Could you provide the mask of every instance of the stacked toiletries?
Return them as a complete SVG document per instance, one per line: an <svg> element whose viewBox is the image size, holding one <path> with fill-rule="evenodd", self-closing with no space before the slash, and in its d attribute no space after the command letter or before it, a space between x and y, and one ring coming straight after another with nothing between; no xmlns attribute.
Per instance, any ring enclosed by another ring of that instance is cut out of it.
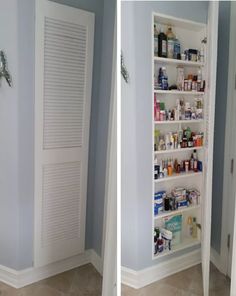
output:
<svg viewBox="0 0 236 296"><path fill-rule="evenodd" d="M198 69L197 74L188 74L186 77L184 68L180 66L178 66L177 69L177 84L176 86L179 91L187 91L204 92L205 88L205 80L203 80L201 68Z"/></svg>
<svg viewBox="0 0 236 296"><path fill-rule="evenodd" d="M188 189L180 187L181 188L175 188L169 193L168 194L165 190L163 191L159 191L155 192L154 197L154 215L156 216L162 213L174 211L191 206L195 206L199 204L199 200L200 194L198 190L194 189Z"/></svg>
<svg viewBox="0 0 236 296"><path fill-rule="evenodd" d="M155 157L154 162L154 178L155 180L173 176L174 174L178 175L179 174L191 172L202 172L203 167L202 165L202 161L199 161L197 156L197 152L198 151L194 150L189 159L180 160L171 158L172 157L161 159L157 159L159 158Z"/></svg>
<svg viewBox="0 0 236 296"><path fill-rule="evenodd" d="M203 63L205 58L205 49L206 39L201 40L201 48L199 49L196 48L188 49L181 50L181 45L179 40L175 34L174 33L171 26L168 26L166 30L163 26L162 26L156 23L154 25L154 55L160 57L165 58L176 59L195 62L199 62ZM200 39L199 42L200 44Z"/></svg>
<svg viewBox="0 0 236 296"><path fill-rule="evenodd" d="M167 252L172 250L172 247L178 246L182 242L184 238L191 239L195 239L200 241L201 231L201 226L197 222L197 218L193 216L188 216L187 219L183 219L183 214L178 214L180 215L176 215L163 218L160 226L154 228L154 255L158 255L163 253L165 251ZM183 235L184 230L184 229L187 231Z"/></svg>
<svg viewBox="0 0 236 296"><path fill-rule="evenodd" d="M159 69L158 70L155 64L154 81L154 89L157 90L176 90L180 91L199 92L204 92L205 88L205 80L203 80L201 68L198 69L197 73L185 74L185 71L183 67L179 66L177 68L177 74L176 83L170 84L169 83L166 67L159 67Z"/></svg>
<svg viewBox="0 0 236 296"><path fill-rule="evenodd" d="M154 131L154 151L158 151L169 150L187 148L199 147L203 146L203 141L204 133L202 132L196 132L192 131L190 127L186 127L188 128L180 128L178 131L174 132L168 132L164 134L161 133L160 130L156 129Z"/></svg>
<svg viewBox="0 0 236 296"><path fill-rule="evenodd" d="M168 109L165 107L165 103L157 99L157 94L154 94L154 120L157 121L169 121L190 120L194 120L203 119L203 99L201 98L196 98L195 97L194 102L191 106L191 103L186 101L182 98L183 99L177 99L176 102L176 106L173 108Z"/></svg>

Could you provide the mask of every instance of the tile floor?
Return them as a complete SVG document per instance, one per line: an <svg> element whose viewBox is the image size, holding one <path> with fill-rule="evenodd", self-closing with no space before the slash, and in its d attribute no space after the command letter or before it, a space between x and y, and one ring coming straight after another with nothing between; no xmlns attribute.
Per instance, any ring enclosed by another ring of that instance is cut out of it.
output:
<svg viewBox="0 0 236 296"><path fill-rule="evenodd" d="M122 296L155 296L159 295L172 296L203 296L202 287L202 280L201 265L198 265L191 268L181 272L147 286L141 289L137 290L131 288L126 286L122 286ZM230 296L230 280L222 274L211 264L210 283L210 296Z"/></svg>
<svg viewBox="0 0 236 296"><path fill-rule="evenodd" d="M101 296L102 286L102 278L98 272L94 268L91 264L88 264L83 266L55 276L50 278L28 286L20 289L15 289L8 286L0 282L0 296Z"/></svg>

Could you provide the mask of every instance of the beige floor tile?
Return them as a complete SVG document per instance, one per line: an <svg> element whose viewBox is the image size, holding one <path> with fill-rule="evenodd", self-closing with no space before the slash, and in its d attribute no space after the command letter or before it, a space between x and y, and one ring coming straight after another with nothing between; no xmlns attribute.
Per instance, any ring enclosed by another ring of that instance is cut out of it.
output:
<svg viewBox="0 0 236 296"><path fill-rule="evenodd" d="M87 265L83 266L75 270L75 273L71 287L70 292L72 296L100 296L102 293L102 278L101 276L90 263Z"/></svg>
<svg viewBox="0 0 236 296"><path fill-rule="evenodd" d="M74 279L75 273L76 272L75 269L60 274L44 280L40 282L42 283L41 284L45 285L64 293L69 293Z"/></svg>
<svg viewBox="0 0 236 296"><path fill-rule="evenodd" d="M41 285L31 285L26 287L19 290L17 296L63 296L63 294L59 291L50 287L39 284Z"/></svg>
<svg viewBox="0 0 236 296"><path fill-rule="evenodd" d="M15 289L3 283L0 283L0 296L18 296L17 291L17 289Z"/></svg>
<svg viewBox="0 0 236 296"><path fill-rule="evenodd" d="M137 290L127 286L123 285L122 284L121 291L121 295L124 296L139 296L140 292L140 290Z"/></svg>
<svg viewBox="0 0 236 296"><path fill-rule="evenodd" d="M202 276L201 265L195 266L156 282L141 289L136 290L126 286L122 286L122 296L155 296L159 295L170 296L203 296L202 281ZM211 266L210 285L210 296L229 296L230 281L213 266Z"/></svg>

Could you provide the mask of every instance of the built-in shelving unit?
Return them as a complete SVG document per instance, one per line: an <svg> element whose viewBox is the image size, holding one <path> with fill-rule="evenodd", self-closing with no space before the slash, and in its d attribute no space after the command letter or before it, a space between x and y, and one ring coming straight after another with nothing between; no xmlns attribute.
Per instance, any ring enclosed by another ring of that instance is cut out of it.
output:
<svg viewBox="0 0 236 296"><path fill-rule="evenodd" d="M175 173L171 176L164 177L159 179L154 180L155 183L158 183L171 181L180 179L184 178L193 177L202 176L203 173L201 172L195 172L189 171L191 172L185 172L177 174Z"/></svg>
<svg viewBox="0 0 236 296"><path fill-rule="evenodd" d="M164 212L160 214L156 215L154 219L156 220L161 219L166 217L175 215L179 214L193 210L199 209L200 207L200 205L195 205L197 206L191 206L173 211Z"/></svg>
<svg viewBox="0 0 236 296"><path fill-rule="evenodd" d="M165 121L155 121L155 124L161 125L170 124L185 124L192 123L190 124L195 123L202 123L205 121L202 119L198 119L194 120L181 120Z"/></svg>
<svg viewBox="0 0 236 296"><path fill-rule="evenodd" d="M163 227L164 219L177 215L182 215L182 226L181 241L170 250L165 250L159 254L154 254L154 244L152 240L153 250L152 256L153 260L181 251L189 249L195 246L200 246L201 242L198 235L198 239L190 237L186 234L186 221L190 215L196 218L199 225L202 221L202 209L204 198L204 180L206 176L205 167L206 143L206 123L208 112L207 95L207 91L181 91L176 89L170 90L154 89L154 72L160 67L166 67L168 77L171 85L176 83L177 71L177 67L182 66L187 74L192 73L195 75L200 67L202 73L203 79L206 80L207 74L206 69L207 61L199 62L158 57L154 55L154 41L153 39L152 64L152 74L153 79L152 86L152 103L154 100L154 95L170 109L174 106L176 99L181 99L188 100L192 103L197 98L201 98L204 106L203 118L187 120L173 120L159 121L155 120L153 113L154 107L154 102L152 111L153 125L153 144L152 148L153 162L153 191L152 202L153 206L152 211L153 222L152 227L152 233L155 227ZM201 49L201 41L206 35L206 25L182 19L177 19L155 13L153 15L153 24L157 22L164 31L171 25L174 32L180 41L182 49L191 48ZM154 135L155 129L160 130L163 134L176 131L181 127L185 127L190 125L192 130L204 133L204 139L203 146L154 151ZM175 187L194 188L200 193L198 204L183 208L171 211L161 212L156 215L154 213L154 196L155 192L162 191L171 192ZM199 161L201 161L203 167L202 171L195 172L191 171L178 173L174 173L166 177L154 179L154 163L155 157L161 161L163 158L182 159L186 159L191 156L193 149L197 151Z"/></svg>
<svg viewBox="0 0 236 296"><path fill-rule="evenodd" d="M164 64L172 64L177 66L181 66L198 67L203 67L204 65L204 63L191 61L182 60L166 58L158 57L154 57L154 61L155 61L161 64L161 63Z"/></svg>
<svg viewBox="0 0 236 296"><path fill-rule="evenodd" d="M204 92L191 91L187 91L171 90L158 90L160 89L156 90L154 88L154 93L160 94L173 95L186 95L190 96L189 95L193 96L202 95L200 96L204 95Z"/></svg>
<svg viewBox="0 0 236 296"><path fill-rule="evenodd" d="M155 155L160 154L169 154L183 152L191 151L196 150L202 150L203 148L203 146L199 146L197 147L186 148L172 149L166 150L154 151L154 153Z"/></svg>

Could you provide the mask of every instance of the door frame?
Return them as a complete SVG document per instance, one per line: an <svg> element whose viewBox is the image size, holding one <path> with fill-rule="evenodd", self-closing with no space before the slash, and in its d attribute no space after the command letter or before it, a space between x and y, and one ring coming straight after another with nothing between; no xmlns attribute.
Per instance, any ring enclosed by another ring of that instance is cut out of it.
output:
<svg viewBox="0 0 236 296"><path fill-rule="evenodd" d="M104 211L103 234L102 253L103 275L103 283L102 294L103 296L110 295L116 295L116 288L117 284L116 279L116 268L117 238L117 218L116 220L117 212L117 79L117 54L116 19L115 22L114 28L113 49L112 76L111 95L109 117L109 126L107 146L107 158L106 173L105 196Z"/></svg>
<svg viewBox="0 0 236 296"><path fill-rule="evenodd" d="M226 121L225 132L225 140L224 163L224 170L223 191L222 214L221 240L220 261L220 266L221 270L226 276L228 273L228 263L229 257L227 244L228 234L230 233L229 212L229 208L232 207L233 203L230 203L230 197L233 193L233 188L231 184L236 181L235 178L235 174L231 174L231 159L234 159L234 171L235 169L235 162L236 160L234 151L233 146L236 147L236 143L233 143L232 136L236 122L234 115L234 102L235 82L236 68L235 62L236 40L234 29L236 25L236 3L232 1L230 10L231 14L230 19L230 31L229 54L228 84L227 101ZM231 247L236 244L236 234L232 233L231 243L230 241ZM236 228L235 221L234 222L234 229ZM236 286L235 288L235 294L236 292ZM233 268L236 269L236 266Z"/></svg>

